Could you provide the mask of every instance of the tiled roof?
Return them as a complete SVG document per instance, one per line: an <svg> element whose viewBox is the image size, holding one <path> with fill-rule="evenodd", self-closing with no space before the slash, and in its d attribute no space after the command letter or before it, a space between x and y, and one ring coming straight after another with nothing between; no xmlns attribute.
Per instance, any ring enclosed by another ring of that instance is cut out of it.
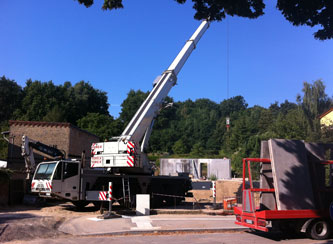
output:
<svg viewBox="0 0 333 244"><path fill-rule="evenodd" d="M333 107L331 108L325 112L320 115L319 117L320 119L327 115L328 114L333 111Z"/></svg>
<svg viewBox="0 0 333 244"><path fill-rule="evenodd" d="M98 136L94 134L82 129L67 122L54 122L36 121L26 121L10 120L9 123L10 126L23 126L42 127L62 127L66 128L70 127L81 131L85 133L89 134L98 138Z"/></svg>
<svg viewBox="0 0 333 244"><path fill-rule="evenodd" d="M27 121L13 120L9 120L9 125L33 126L42 127L70 127L71 125L70 123L54 122L36 121Z"/></svg>
<svg viewBox="0 0 333 244"><path fill-rule="evenodd" d="M10 120L9 123L10 126L14 125L23 126L28 126L45 127L70 127L71 125L70 123L58 122L53 122L35 121L24 121Z"/></svg>

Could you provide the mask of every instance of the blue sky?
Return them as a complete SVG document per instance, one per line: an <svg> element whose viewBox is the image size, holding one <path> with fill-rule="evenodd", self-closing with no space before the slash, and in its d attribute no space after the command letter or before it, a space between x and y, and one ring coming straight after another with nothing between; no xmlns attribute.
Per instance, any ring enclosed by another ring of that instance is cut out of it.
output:
<svg viewBox="0 0 333 244"><path fill-rule="evenodd" d="M102 0L98 0L90 9L72 0L37 0L31 1L9 0L0 0L0 76L4 75L24 87L27 79L46 81L52 80L57 85L69 80L74 84L81 80L89 81L95 88L106 91L111 105L109 111L116 118L121 109L120 105L125 98L130 89L147 91L151 90L153 80L166 69L178 53L187 39L191 36L201 22L193 19L194 11L190 0L186 5L179 5L173 0L149 0L135 1L123 0L125 8L109 12L101 10ZM313 39L313 32L317 29L306 27L293 27L275 8L276 1L265 1L266 5L265 15L255 20L236 17L228 17L229 33L229 97L242 95L250 106L259 105L266 107L275 101L282 102L286 99L294 102L297 94L301 92L304 80L310 82L322 78L326 86L326 91L331 97L333 93L333 70L332 66L333 48L333 40L321 41ZM177 101L189 99L208 98L218 103L227 98L227 21L212 23L178 76L178 83L171 91L169 95Z"/></svg>

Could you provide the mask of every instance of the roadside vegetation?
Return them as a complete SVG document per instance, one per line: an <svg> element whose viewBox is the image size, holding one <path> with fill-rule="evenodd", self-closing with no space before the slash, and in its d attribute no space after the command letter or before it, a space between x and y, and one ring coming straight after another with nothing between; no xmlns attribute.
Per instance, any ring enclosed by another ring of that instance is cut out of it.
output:
<svg viewBox="0 0 333 244"><path fill-rule="evenodd" d="M148 152L151 159L155 161L160 157L212 158L231 157L234 176L241 176L242 158L247 157L259 157L261 140L266 140L270 138L278 138L295 139L316 142L333 142L333 129L321 130L318 116L333 106L333 96L326 94L324 81L318 80L311 83L305 82L302 91L298 94L295 90L295 103L286 100L282 103L274 102L267 108L257 105L250 108L242 96L237 96L224 100L219 103L204 98L193 101L189 99L183 102L175 101L168 96L166 103L172 102L173 106L163 109L155 122L153 132L150 139ZM15 81L3 76L0 80L0 121L1 131L7 131L9 120L68 122L99 136L102 141L114 136L119 136L122 131L146 97L148 92L130 90L122 105L122 109L119 117L115 118L109 114L106 92L94 88L89 82L81 81L73 85L69 81L61 85L55 85L52 81L46 82L28 80L22 89ZM7 142L0 140L0 159L7 159ZM230 129L226 130L226 117L230 117Z"/></svg>

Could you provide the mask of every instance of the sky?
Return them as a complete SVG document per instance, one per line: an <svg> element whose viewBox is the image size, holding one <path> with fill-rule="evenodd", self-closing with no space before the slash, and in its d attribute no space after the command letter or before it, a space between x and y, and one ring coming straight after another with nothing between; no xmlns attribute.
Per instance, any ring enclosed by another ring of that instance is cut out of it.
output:
<svg viewBox="0 0 333 244"><path fill-rule="evenodd" d="M201 23L194 19L194 11L190 0L183 6L172 0L147 0L137 1L123 0L124 9L105 11L101 9L103 0L97 0L90 9L73 0L35 0L31 1L13 0L0 0L0 75L16 81L23 88L27 80L53 81L57 86L69 80L73 85L82 80L89 82L94 87L108 93L109 111L112 116L118 117L121 110L121 104L131 89L146 91L151 91L153 80L168 67L186 42ZM178 76L178 83L168 94L176 101L195 100L201 98L207 98L218 103L230 97L242 95L250 107L257 105L267 107L276 101L280 103L286 100L295 102L297 94L301 94L304 81L311 82L321 78L326 86L326 94L333 96L333 40L321 41L314 39L313 34L317 29L304 26L296 27L289 23L275 7L277 1L266 1L265 15L254 20L237 17L229 17L221 22L213 22L202 38ZM226 77L229 70L229 83Z"/></svg>

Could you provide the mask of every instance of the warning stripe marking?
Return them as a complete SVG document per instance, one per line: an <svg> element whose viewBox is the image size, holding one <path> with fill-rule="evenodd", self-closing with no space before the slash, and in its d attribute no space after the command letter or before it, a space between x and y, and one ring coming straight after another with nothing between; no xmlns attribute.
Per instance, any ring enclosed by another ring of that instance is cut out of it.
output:
<svg viewBox="0 0 333 244"><path fill-rule="evenodd" d="M128 156L127 158L128 160L127 159L127 163L130 167L134 167L134 161L133 157Z"/></svg>
<svg viewBox="0 0 333 244"><path fill-rule="evenodd" d="M127 163L130 167L134 167L135 163L135 155L137 154L136 150L136 146L135 142L128 141L127 148L127 155L128 153L127 160L128 158Z"/></svg>
<svg viewBox="0 0 333 244"><path fill-rule="evenodd" d="M135 146L129 141L128 144L132 146L133 147Z"/></svg>
<svg viewBox="0 0 333 244"><path fill-rule="evenodd" d="M100 191L99 194L99 200L103 200L104 201L108 199L106 199L107 193L106 191Z"/></svg>
<svg viewBox="0 0 333 244"><path fill-rule="evenodd" d="M109 187L110 191L100 191L99 193L99 197L98 199L102 201L111 201L112 199L112 187L113 186Z"/></svg>
<svg viewBox="0 0 333 244"><path fill-rule="evenodd" d="M49 188L51 191L52 187L52 186L50 182L46 182L46 188Z"/></svg>
<svg viewBox="0 0 333 244"><path fill-rule="evenodd" d="M109 199L107 200L112 201L112 182L109 182Z"/></svg>

